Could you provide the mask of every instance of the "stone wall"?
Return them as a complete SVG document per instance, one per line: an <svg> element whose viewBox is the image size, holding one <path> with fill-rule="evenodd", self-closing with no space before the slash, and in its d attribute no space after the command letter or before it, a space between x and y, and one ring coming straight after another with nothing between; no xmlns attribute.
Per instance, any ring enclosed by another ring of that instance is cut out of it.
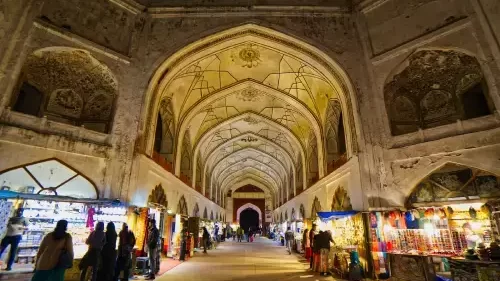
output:
<svg viewBox="0 0 500 281"><path fill-rule="evenodd" d="M139 4L158 7L160 1L102 0L78 1L0 0L0 149L3 168L51 157L60 157L70 165L77 166L97 183L103 195L129 200L141 188L145 188L145 194L157 184L148 174L157 168L151 162L145 166L136 155L143 152L143 136L153 125L145 123L147 107L145 97L150 79L161 63L185 46L209 35L247 23L254 23L288 34L316 47L340 64L347 73L356 91L355 111L353 115L360 125L356 129L358 151L355 168L347 185L352 199L359 198L353 207L363 208L403 204L406 196L417 182L446 161L452 161L482 168L498 174L500 126L498 111L500 104L498 85L500 75L500 4L495 0L375 0L355 1L354 9L327 9L321 12L296 9L281 11L261 9L201 11L196 13L182 8L171 10L158 8L149 10ZM488 95L497 110L493 115L467 120L397 136L391 134L384 98L384 85L410 55L421 49L457 50L477 58L488 86ZM111 132L104 134L10 111L23 65L27 56L40 48L59 46L85 50L109 68L117 80L118 93ZM331 181L341 171L336 172L284 205L290 209L304 203L306 212L310 212L312 200L318 195L327 210L338 179ZM252 1L253 5L302 5L305 1ZM314 5L345 7L348 1L318 1ZM213 1L191 1L186 6L212 5ZM180 183L175 183L177 190L192 190ZM155 171L161 181L170 176ZM12 151L21 151L12 158ZM169 1L174 6L180 1Z"/></svg>

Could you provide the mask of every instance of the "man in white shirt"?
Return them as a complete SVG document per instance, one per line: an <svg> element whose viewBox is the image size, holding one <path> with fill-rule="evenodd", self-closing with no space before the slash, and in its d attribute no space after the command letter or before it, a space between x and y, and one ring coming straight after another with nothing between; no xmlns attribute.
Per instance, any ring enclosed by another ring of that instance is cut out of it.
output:
<svg viewBox="0 0 500 281"><path fill-rule="evenodd" d="M15 258L17 252L18 246L22 238L23 233L27 228L27 223L26 219L22 217L22 209L17 209L17 216L10 218L7 227L7 231L5 236L2 240L0 244L0 258L7 247L10 245L9 257L7 263L7 268L4 270L10 271Z"/></svg>

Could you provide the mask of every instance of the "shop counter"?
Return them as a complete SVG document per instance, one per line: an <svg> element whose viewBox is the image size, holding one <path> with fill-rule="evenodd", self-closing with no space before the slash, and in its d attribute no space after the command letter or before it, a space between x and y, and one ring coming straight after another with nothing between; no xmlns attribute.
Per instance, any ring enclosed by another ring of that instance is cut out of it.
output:
<svg viewBox="0 0 500 281"><path fill-rule="evenodd" d="M451 273L452 275L452 280L457 281L495 281L500 280L500 261L480 261L468 260L461 258L453 258L449 260Z"/></svg>
<svg viewBox="0 0 500 281"><path fill-rule="evenodd" d="M388 253L390 264L391 276L391 280L398 281L434 281L436 276L432 262L432 256L426 255L400 254Z"/></svg>

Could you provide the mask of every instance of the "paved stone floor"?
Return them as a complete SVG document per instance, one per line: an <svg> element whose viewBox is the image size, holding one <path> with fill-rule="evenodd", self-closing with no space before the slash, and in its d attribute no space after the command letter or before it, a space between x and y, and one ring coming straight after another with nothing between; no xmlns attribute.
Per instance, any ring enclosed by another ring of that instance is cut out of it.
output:
<svg viewBox="0 0 500 281"><path fill-rule="evenodd" d="M221 243L215 250L211 250L208 254L197 253L195 257L187 261L170 270L162 276L155 279L161 281L219 281L232 280L237 281L241 280L268 281L275 281L279 280L288 281L300 280L305 281L328 280L335 280L331 277L323 277L308 271L309 264L298 255L293 254L289 255L285 247L278 246L277 242L264 238L258 238L252 243L244 242L240 243L229 241Z"/></svg>

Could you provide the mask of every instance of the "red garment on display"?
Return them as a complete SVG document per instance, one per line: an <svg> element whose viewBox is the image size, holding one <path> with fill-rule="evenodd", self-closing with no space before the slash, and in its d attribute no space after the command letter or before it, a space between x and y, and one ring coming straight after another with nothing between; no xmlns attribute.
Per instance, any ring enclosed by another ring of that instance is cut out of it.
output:
<svg viewBox="0 0 500 281"><path fill-rule="evenodd" d="M95 220L94 222L95 209L93 208L89 208L87 212L87 217L86 226L88 229L89 227L92 232L94 228L94 226Z"/></svg>

